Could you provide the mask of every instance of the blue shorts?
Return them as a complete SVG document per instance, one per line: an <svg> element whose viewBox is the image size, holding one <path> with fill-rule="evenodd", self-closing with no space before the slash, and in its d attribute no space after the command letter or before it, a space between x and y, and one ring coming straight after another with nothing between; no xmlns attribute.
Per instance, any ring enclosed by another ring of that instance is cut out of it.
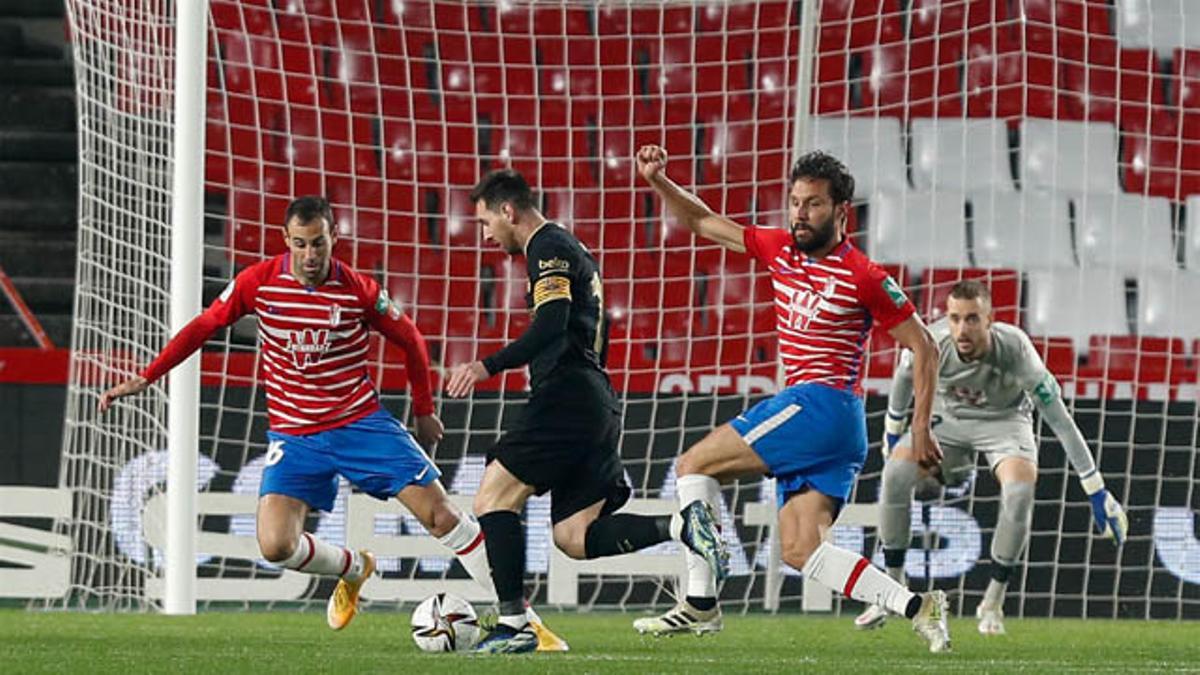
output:
<svg viewBox="0 0 1200 675"><path fill-rule="evenodd" d="M794 494L810 488L835 499L837 509L847 500L866 457L867 441L864 401L850 392L819 384L799 384L755 405L729 423L763 460L777 480L777 499L780 507Z"/></svg>
<svg viewBox="0 0 1200 675"><path fill-rule="evenodd" d="M315 510L332 511L338 488L338 473L359 489L381 500L391 499L408 485L428 485L440 477L440 471L403 425L384 409L341 427L304 435L294 435L268 430L268 456L258 495L281 494L302 500Z"/></svg>

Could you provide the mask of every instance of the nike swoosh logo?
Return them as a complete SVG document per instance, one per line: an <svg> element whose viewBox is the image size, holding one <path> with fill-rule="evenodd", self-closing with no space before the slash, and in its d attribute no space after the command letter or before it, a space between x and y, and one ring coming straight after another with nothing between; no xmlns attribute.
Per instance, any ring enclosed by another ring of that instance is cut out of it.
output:
<svg viewBox="0 0 1200 675"><path fill-rule="evenodd" d="M428 472L431 466L427 465L414 477L414 481L418 481L422 479Z"/></svg>

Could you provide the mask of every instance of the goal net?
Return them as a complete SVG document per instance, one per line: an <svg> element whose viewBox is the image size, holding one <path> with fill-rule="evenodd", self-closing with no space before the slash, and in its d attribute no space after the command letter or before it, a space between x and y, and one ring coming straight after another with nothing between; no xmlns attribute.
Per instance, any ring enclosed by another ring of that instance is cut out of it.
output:
<svg viewBox="0 0 1200 675"><path fill-rule="evenodd" d="M1195 343L1200 327L1184 304L1195 288L1197 210L1184 208L1197 180L1189 171L1189 125L1200 108L1187 84L1200 72L1200 19L1170 2L814 0L810 2L447 2L424 0L212 0L208 26L204 252L171 252L169 244L173 2L70 0L82 143L80 253L73 363L61 484L75 493L72 607L157 607L162 596L166 397L161 384L101 419L93 413L100 387L141 368L167 342L168 263L172 255L204 255L206 304L243 266L284 251L279 222L291 197L319 192L334 203L340 258L379 279L422 329L440 368L487 355L528 326L523 265L481 239L467 195L483 171L511 165L535 185L544 214L572 229L599 260L612 333L608 368L625 407L622 457L640 509L663 509L674 498L674 458L710 430L778 388L773 295L764 271L745 258L697 240L668 218L634 170L633 154L643 142L667 146L672 177L739 222L777 227L785 221L786 170L798 150L819 147L840 155L857 178L854 241L890 268L929 320L938 317L950 284L978 276L992 283L998 319L1026 327L1058 376L1109 485L1131 514L1131 539L1120 552L1091 532L1089 507L1053 436L1044 432L1030 552L1010 590L1010 615L1181 617L1200 615L1200 545L1195 536ZM201 607L249 602L319 607L332 583L277 569L257 558L252 511L266 452L263 396L252 321L217 334L202 354L198 590ZM552 550L548 500L535 498L526 511L528 587L539 603L644 609L672 603L680 552L670 544L622 560L573 564ZM383 577L365 586L364 597L382 608L448 587L473 597L464 574L399 506L375 502L344 487L334 510L308 523L323 539L381 551ZM956 589L960 613L972 611L984 588L999 490L985 469L971 483L914 502L914 543L906 568L914 584ZM817 608L820 591L772 560L773 486L755 477L724 487L721 520L734 556L722 597L727 610ZM448 435L434 453L448 489L468 502L482 475L484 451L524 407L526 380L509 372L463 402L438 399ZM876 333L865 369L871 437L877 440L896 347ZM404 373L394 348L374 342L375 379L389 410L408 418ZM833 535L840 544L872 556L876 537L869 509L850 510ZM868 506L876 497L881 461L876 441L852 502Z"/></svg>

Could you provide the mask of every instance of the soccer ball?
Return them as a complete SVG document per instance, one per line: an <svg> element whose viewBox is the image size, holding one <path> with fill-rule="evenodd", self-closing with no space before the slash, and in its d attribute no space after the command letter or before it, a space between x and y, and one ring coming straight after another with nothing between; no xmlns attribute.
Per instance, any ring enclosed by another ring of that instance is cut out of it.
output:
<svg viewBox="0 0 1200 675"><path fill-rule="evenodd" d="M414 610L411 618L412 636L419 649L428 652L468 651L474 648L481 638L483 632L479 625L476 613L471 604L458 596L448 593L439 593L423 600Z"/></svg>

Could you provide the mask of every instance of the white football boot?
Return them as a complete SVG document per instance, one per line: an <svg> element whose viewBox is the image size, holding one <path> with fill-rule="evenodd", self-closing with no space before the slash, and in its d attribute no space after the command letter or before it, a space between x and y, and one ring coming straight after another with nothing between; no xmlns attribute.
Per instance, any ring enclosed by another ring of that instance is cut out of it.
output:
<svg viewBox="0 0 1200 675"><path fill-rule="evenodd" d="M680 633L692 633L698 636L721 631L723 627L721 611L718 605L707 611L698 610L683 600L673 608L660 616L638 618L633 623L634 629L640 634L649 634L658 637Z"/></svg>
<svg viewBox="0 0 1200 675"><path fill-rule="evenodd" d="M935 653L949 652L951 648L951 642L947 623L948 603L944 592L940 590L936 590L921 594L922 603L918 612L912 619L913 630L928 642L930 652Z"/></svg>
<svg viewBox="0 0 1200 675"><path fill-rule="evenodd" d="M888 611L881 606L874 604L870 604L855 619L854 624L857 630L870 630L881 628L886 622L888 615Z"/></svg>
<svg viewBox="0 0 1200 675"><path fill-rule="evenodd" d="M1003 610L999 607L988 606L982 603L977 607L976 616L978 620L978 630L981 635L988 636L1004 635L1006 633L1003 621L1004 617Z"/></svg>

